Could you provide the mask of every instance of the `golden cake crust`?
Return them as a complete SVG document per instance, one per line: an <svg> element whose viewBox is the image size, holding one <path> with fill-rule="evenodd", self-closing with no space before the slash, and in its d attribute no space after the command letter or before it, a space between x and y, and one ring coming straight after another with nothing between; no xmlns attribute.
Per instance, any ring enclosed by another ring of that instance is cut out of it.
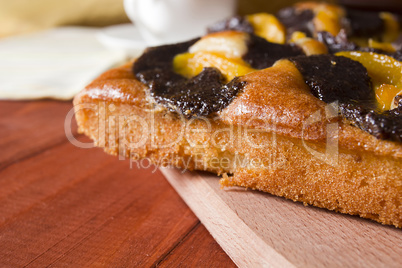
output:
<svg viewBox="0 0 402 268"><path fill-rule="evenodd" d="M154 163L164 165L168 164L187 169L207 170L219 174L224 174L221 183L226 186L237 185L259 190L316 206L372 219L382 223L402 227L402 183L400 175L402 164L402 144L394 142L379 140L344 121L325 120L303 130L303 121L318 111L325 114L325 103L315 98L310 94L299 73L286 61L273 67L246 75L242 79L248 83L238 97L211 122L208 131L180 136L183 124L189 121L156 105L147 95L146 86L136 80L131 71L132 63L106 72L96 79L75 97L76 117L80 131L91 137L98 146L104 147L105 151L112 154L118 154L135 159L149 157ZM325 151L326 126L328 122L338 122L339 148L337 163L332 164L311 153L311 148L319 154ZM153 137L141 142L133 141L137 145L130 148L130 141L135 140L144 135L144 125L129 121L130 116L137 120L141 118L147 122L154 122L153 132L147 133ZM255 166L251 164L237 165L237 160L244 161L249 158L254 159L267 159L268 165ZM200 119L191 120L191 128L205 128L205 121ZM228 159L227 165L215 165L221 159ZM98 109L85 108L85 104L96 104ZM249 135L250 129L264 130ZM255 144L263 145L263 149L256 146L250 146L250 140ZM102 122L104 132L100 133L100 122ZM281 113L274 107L280 107ZM278 124L274 129L272 123Z"/></svg>
<svg viewBox="0 0 402 268"><path fill-rule="evenodd" d="M221 112L220 116L224 122L240 125L248 123L249 127L268 130L274 126L276 132L286 136L312 141L323 142L326 138L326 125L337 119L331 118L325 119L325 108L327 104L312 95L303 78L294 65L287 60L283 60L278 62L272 67L243 76L241 79L247 83L242 93L227 107ZM339 143L340 147L359 151L366 151L381 155L390 155L398 158L402 158L402 144L390 141L380 140L365 132L351 125L345 121L339 121ZM311 116L315 114L322 116L322 119L310 124L306 124Z"/></svg>

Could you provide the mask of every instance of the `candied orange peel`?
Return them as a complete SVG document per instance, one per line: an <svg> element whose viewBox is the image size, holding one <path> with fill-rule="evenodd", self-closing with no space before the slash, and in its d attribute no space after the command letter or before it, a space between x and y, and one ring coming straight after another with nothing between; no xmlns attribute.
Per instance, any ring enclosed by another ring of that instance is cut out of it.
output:
<svg viewBox="0 0 402 268"><path fill-rule="evenodd" d="M246 16L247 20L250 22L254 29L255 34L261 37L266 39L267 41L275 43L284 44L286 40L286 29L278 19L273 15L265 13L259 13L255 14Z"/></svg>
<svg viewBox="0 0 402 268"><path fill-rule="evenodd" d="M368 73L372 80L373 86L374 87L378 104L378 108L383 111L391 109L391 106L395 97L402 89L402 62L399 61L389 56L372 52L349 51L335 53L338 56L343 56L359 62L367 69Z"/></svg>

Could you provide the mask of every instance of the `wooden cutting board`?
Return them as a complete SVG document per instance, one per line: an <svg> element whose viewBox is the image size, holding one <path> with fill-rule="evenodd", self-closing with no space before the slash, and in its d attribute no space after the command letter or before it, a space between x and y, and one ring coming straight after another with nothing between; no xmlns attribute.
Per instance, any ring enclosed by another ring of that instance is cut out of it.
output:
<svg viewBox="0 0 402 268"><path fill-rule="evenodd" d="M220 245L239 267L402 267L402 230L389 226L385 226L369 220L333 212L313 207L306 207L301 204L260 192L236 187L221 189L218 176L202 172L185 172L172 168L162 168L162 173L190 207Z"/></svg>

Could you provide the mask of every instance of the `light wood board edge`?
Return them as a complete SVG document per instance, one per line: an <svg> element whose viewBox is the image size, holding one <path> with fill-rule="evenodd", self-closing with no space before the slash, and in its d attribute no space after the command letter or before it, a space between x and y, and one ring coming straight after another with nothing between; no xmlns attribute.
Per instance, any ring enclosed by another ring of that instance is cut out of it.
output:
<svg viewBox="0 0 402 268"><path fill-rule="evenodd" d="M214 191L202 178L201 176L171 168L159 168L170 183L189 206L215 239L234 262L240 267L296 267L274 249L268 245L237 216L233 211Z"/></svg>

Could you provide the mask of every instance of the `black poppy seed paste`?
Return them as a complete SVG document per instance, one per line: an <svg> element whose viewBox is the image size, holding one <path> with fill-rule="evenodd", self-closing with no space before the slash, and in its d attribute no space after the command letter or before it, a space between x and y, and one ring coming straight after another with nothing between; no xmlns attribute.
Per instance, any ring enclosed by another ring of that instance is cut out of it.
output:
<svg viewBox="0 0 402 268"><path fill-rule="evenodd" d="M373 101L375 97L370 78L365 67L360 63L351 59L341 56L336 56L328 54L324 54L322 55L302 56L290 58L304 78L306 83L310 88L313 95L327 103L335 101L343 102L343 103L351 101L362 103L368 103Z"/></svg>
<svg viewBox="0 0 402 268"><path fill-rule="evenodd" d="M241 58L248 64L255 69L262 69L270 67L278 60L300 55L305 55L301 48L293 44L279 44L270 42L265 39L250 33L250 37L247 44L248 49L246 54Z"/></svg>
<svg viewBox="0 0 402 268"><path fill-rule="evenodd" d="M349 120L362 129L375 136L377 138L402 142L402 107L400 106L392 110L383 112L379 112L375 110L375 97L370 78L365 67L360 63L345 57L326 54L324 55L302 56L290 58L304 78L313 95L327 103L338 101L341 115Z"/></svg>
<svg viewBox="0 0 402 268"><path fill-rule="evenodd" d="M369 133L379 139L390 140L402 142L402 106L388 111L382 112L376 112L375 110L368 108L363 105L356 104L350 103L341 103L340 108L341 114L346 118L352 121L356 125Z"/></svg>
<svg viewBox="0 0 402 268"><path fill-rule="evenodd" d="M225 31L233 30L234 31L239 31L249 33L254 33L254 29L250 22L243 16L236 16L220 21L208 27L207 31L209 33Z"/></svg>
<svg viewBox="0 0 402 268"><path fill-rule="evenodd" d="M138 58L133 67L133 71L137 78L143 83L149 86L150 93L156 102L163 105L172 111L181 113L188 118L195 116L206 116L219 111L226 107L244 86L245 82L240 81L236 78L226 84L223 76L219 70L215 68L204 68L201 73L196 76L189 79L182 76L174 72L173 67L173 58L178 54L187 52L190 46L200 39L196 39L188 42L149 48Z"/></svg>
<svg viewBox="0 0 402 268"><path fill-rule="evenodd" d="M303 32L309 37L313 37L314 27L313 23L314 13L312 10L308 9L301 10L294 7L287 7L287 8L280 9L276 15L280 22L285 26L287 30L287 34L288 38L290 37L293 32L298 31Z"/></svg>
<svg viewBox="0 0 402 268"><path fill-rule="evenodd" d="M397 95L394 99L394 105L400 109L398 110L402 110L402 95Z"/></svg>
<svg viewBox="0 0 402 268"><path fill-rule="evenodd" d="M341 30L338 34L337 36L334 36L330 33L325 31L321 31L317 33L317 40L322 43L326 45L328 49L328 52L332 54L342 51L352 51L359 50L359 47L354 43L348 40L347 33L343 30Z"/></svg>
<svg viewBox="0 0 402 268"><path fill-rule="evenodd" d="M187 52L190 46L200 39L195 39L188 42L149 48L138 58L133 67L133 72L140 81L149 87L150 93L156 102L163 105L172 111L178 112L189 118L195 116L207 116L223 109L233 100L245 85L245 82L235 78L226 84L223 76L219 70L215 68L204 68L201 73L196 76L189 79L174 72L173 65L173 60L176 55L182 53ZM271 43L251 33L248 44L248 52L244 55L243 59L255 69L260 69L272 66L276 60L289 57L303 54L300 48L290 45L283 45Z"/></svg>

